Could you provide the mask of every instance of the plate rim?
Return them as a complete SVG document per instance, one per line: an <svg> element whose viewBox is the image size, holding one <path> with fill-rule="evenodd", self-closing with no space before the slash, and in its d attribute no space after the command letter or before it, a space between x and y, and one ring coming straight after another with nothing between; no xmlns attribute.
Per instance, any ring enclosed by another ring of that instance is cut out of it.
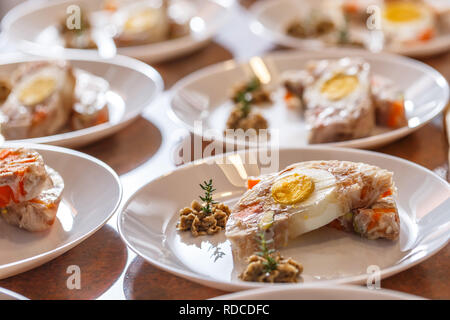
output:
<svg viewBox="0 0 450 320"><path fill-rule="evenodd" d="M0 287L0 294L3 294L9 297L14 299L15 300L30 300L30 299L22 295L10 290L3 287Z"/></svg>
<svg viewBox="0 0 450 320"><path fill-rule="evenodd" d="M346 56L359 56L365 59L371 58L380 60L384 57L388 58L397 63L412 66L425 71L433 77L437 82L442 82L446 102L441 103L435 108L435 112L427 114L424 121L413 127L406 126L375 135L367 137L338 142L316 144L314 145L341 147L369 148L377 145L385 139L392 137L394 141L400 138L408 135L430 122L444 110L449 101L450 93L449 83L441 73L429 65L415 59L392 53L373 53L360 49L338 48L332 48L323 53L324 55L345 57ZM179 117L174 109L174 99L180 91L188 84L198 80L213 72L215 73L222 72L233 69L241 68L248 63L248 59L240 60L234 59L230 59L225 61L213 64L197 70L178 80L168 91L169 107L167 111L171 119L195 135L198 135L192 126ZM299 59L318 53L313 51L289 50L278 50L257 56L263 59L278 59L295 58ZM247 146L233 139L232 142L221 135L220 139L212 139L218 142L239 146ZM210 139L209 137L202 135L203 138ZM253 144L249 147L258 147Z"/></svg>
<svg viewBox="0 0 450 320"><path fill-rule="evenodd" d="M212 300L221 300L250 299L248 296L255 294L273 294L282 291L286 291L295 293L299 291L319 290L320 291L330 290L337 291L350 291L356 293L360 293L375 292L382 293L383 297L385 294L385 299L389 299L398 298L402 300L427 300L426 298L408 293L390 289L383 288L375 289L369 289L362 286L341 284L342 285L320 285L312 286L308 284L303 284L302 286L288 287L282 288L278 287L274 288L260 288L225 294L209 299ZM272 300L276 300L278 299L268 298L264 299ZM309 299L301 299L304 300L311 300Z"/></svg>
<svg viewBox="0 0 450 320"><path fill-rule="evenodd" d="M162 62L188 53L200 48L204 44L211 40L220 28L227 21L229 14L229 7L232 5L225 0L205 0L220 7L224 12L216 26L207 30L196 37L191 33L178 38L147 44L123 47L117 47L117 54L155 62ZM38 8L46 7L50 7L67 2L70 3L70 0L58 0L51 2L47 0L42 0L32 1L28 0L9 10L1 20L0 26L7 38L15 43L22 41L31 48L25 49L22 45L19 50L30 53L36 50L40 53L45 49L45 45L40 44L35 41L20 39L11 36L10 31L12 23L26 14L30 14ZM63 52L73 54L92 54L100 58L96 49L59 48L57 52ZM147 54L143 54L142 51L151 50L155 50L160 51ZM175 48L166 48L160 49L165 45L171 46ZM170 57L163 58L157 56L163 54ZM182 53L183 49L186 52Z"/></svg>
<svg viewBox="0 0 450 320"><path fill-rule="evenodd" d="M140 115L145 108L152 106L155 101L162 93L164 89L164 82L162 77L157 70L151 66L140 61L123 55L118 55L109 59L104 59L95 54L87 53L82 54L66 52L62 55L58 55L57 59L71 62L84 61L128 68L131 71L139 73L148 78L155 86L155 91L143 103L138 105L135 110L126 115L116 123L109 122L82 129L40 137L23 139L9 140L5 142L16 143L47 144L56 144L78 139L92 135L107 132L130 122ZM35 56L30 54L19 52L0 53L0 66L31 61L44 61L55 57L51 55L45 56ZM123 102L127 105L127 100Z"/></svg>
<svg viewBox="0 0 450 320"><path fill-rule="evenodd" d="M248 25L252 33L259 37L268 36L270 42L284 46L288 48L308 50L320 50L332 48L337 48L340 46L334 45L328 46L318 39L310 39L304 40L305 44L303 45L294 45L290 43L293 39L299 42L303 39L299 39L275 31L267 27L262 23L258 17L269 5L275 3L270 0L263 0L255 3L248 9L249 17ZM417 45L410 48L404 46L397 49L391 49L387 48L378 53L387 53L403 55L411 57L424 57L437 55L450 49L450 36L444 36L445 42L441 49L440 45L436 48L432 46L427 49L423 49L423 46ZM316 46L311 46L306 44L307 41L316 42ZM291 0L284 0L285 2L289 2ZM256 30L260 27L260 31Z"/></svg>
<svg viewBox="0 0 450 320"><path fill-rule="evenodd" d="M123 195L123 187L119 177L115 171L108 165L104 162L90 155L71 149L57 146L41 144L19 143L5 142L0 148L17 147L31 148L37 151L43 150L52 152L68 154L68 155L83 158L92 162L99 166L109 174L112 176L116 183L119 193L114 207L109 214L107 214L100 224L86 233L67 243L62 246L58 246L54 249L46 251L42 253L21 260L0 265L0 270L18 266L25 265L34 261L38 262L54 255L54 257L35 266L19 272L7 272L5 273L10 274L0 278L6 278L35 268L54 259L82 242L91 236L104 226L118 210L122 201Z"/></svg>
<svg viewBox="0 0 450 320"><path fill-rule="evenodd" d="M226 157L233 154L237 154L269 150L265 148L254 148L225 153L196 160L177 167L155 178L151 179L131 194L121 207L117 217L117 229L122 240L126 244L129 249L149 263L159 269L170 273L185 279L210 287L233 292L264 287L280 288L291 287L297 287L305 285L304 283L285 284L259 283L244 282L217 280L212 277L192 272L188 267L184 270L166 265L141 253L138 249L134 247L127 238L123 229L123 224L125 213L130 204L140 192L151 184L177 172L183 170L187 170L200 164L206 163L212 160ZM353 154L358 153L377 157L384 157L392 161L398 161L412 166L419 170L424 171L440 181L447 189L450 195L450 184L431 170L425 167L408 160L398 157L382 153L369 150L363 150L351 148L339 148L328 146L306 146L295 148L279 148L280 152L288 152L311 149L340 152ZM430 258L448 244L450 243L450 236L448 239L429 253L429 254L419 258L411 263L406 265L393 265L380 270L380 278L384 279L411 268L420 263ZM320 285L361 284L368 279L369 275L363 274L359 275L319 281L315 282L310 282L307 284L313 286Z"/></svg>

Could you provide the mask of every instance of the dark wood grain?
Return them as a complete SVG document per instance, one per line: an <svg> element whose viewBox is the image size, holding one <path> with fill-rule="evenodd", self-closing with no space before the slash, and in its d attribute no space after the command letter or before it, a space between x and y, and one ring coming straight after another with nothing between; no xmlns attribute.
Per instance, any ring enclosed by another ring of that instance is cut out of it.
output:
<svg viewBox="0 0 450 320"><path fill-rule="evenodd" d="M164 271L162 271L151 265L138 256L130 265L126 272L126 276L124 282L124 291L127 299L152 299L156 300L163 299L184 299L188 300L199 299L207 299L224 294L227 292L211 288L206 287L178 277Z"/></svg>
<svg viewBox="0 0 450 320"><path fill-rule="evenodd" d="M39 267L16 276L0 280L0 286L16 292L30 299L95 299L108 289L116 280L122 272L125 266L127 258L127 249L125 245L121 240L119 235L114 229L109 226L105 226L79 245L61 256ZM68 267L73 265L78 266L80 270L81 287L80 290L68 288L67 281L72 273L67 273Z"/></svg>
<svg viewBox="0 0 450 320"><path fill-rule="evenodd" d="M154 155L158 150L162 140L161 134L158 128L154 124L139 116L138 119L119 132L102 140L79 149L81 151L91 155L103 161L113 168L119 175L126 173L134 169Z"/></svg>

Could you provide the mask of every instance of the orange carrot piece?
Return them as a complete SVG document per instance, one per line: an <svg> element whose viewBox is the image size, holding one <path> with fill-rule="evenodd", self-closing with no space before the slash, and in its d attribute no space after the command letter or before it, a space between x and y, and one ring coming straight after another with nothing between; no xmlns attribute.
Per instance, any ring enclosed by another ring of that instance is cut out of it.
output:
<svg viewBox="0 0 450 320"><path fill-rule="evenodd" d="M434 30L430 28L425 29L423 32L419 34L419 38L417 38L421 41L428 41L434 37Z"/></svg>
<svg viewBox="0 0 450 320"><path fill-rule="evenodd" d="M259 183L261 181L258 179L248 179L247 182L247 187L248 189L252 189L255 185Z"/></svg>
<svg viewBox="0 0 450 320"><path fill-rule="evenodd" d="M358 4L356 2L352 1L350 2L348 2L344 3L343 8L343 10L347 13L357 13L358 9Z"/></svg>
<svg viewBox="0 0 450 320"><path fill-rule="evenodd" d="M366 196L369 190L368 191L369 187L368 186L364 186L361 191L360 198L361 200L365 199Z"/></svg>
<svg viewBox="0 0 450 320"><path fill-rule="evenodd" d="M344 228L341 223L338 219L336 219L334 220L327 225L328 226L335 229L342 231L344 230Z"/></svg>
<svg viewBox="0 0 450 320"><path fill-rule="evenodd" d="M402 121L403 118L404 120L404 104L403 100L397 100L392 103L391 106L389 117L387 123L388 127L395 128L401 125Z"/></svg>
<svg viewBox="0 0 450 320"><path fill-rule="evenodd" d="M293 93L289 92L291 91L286 91L286 92L284 96L284 100L287 101L289 100L294 96Z"/></svg>
<svg viewBox="0 0 450 320"><path fill-rule="evenodd" d="M379 220L381 216L381 214L380 212L376 212L374 208L375 213L372 215L372 219L369 224L367 228L368 231L372 229L377 225Z"/></svg>
<svg viewBox="0 0 450 320"><path fill-rule="evenodd" d="M47 116L47 112L45 110L39 109L35 111L32 117L32 123L35 124L41 123L41 122L45 120Z"/></svg>
<svg viewBox="0 0 450 320"><path fill-rule="evenodd" d="M392 191L393 190L389 190L385 192L380 196L380 198L384 198L393 194Z"/></svg>
<svg viewBox="0 0 450 320"><path fill-rule="evenodd" d="M394 213L395 211L395 209L393 208L375 208L372 210L376 213L374 214L380 215L384 213ZM379 217L378 218L379 220Z"/></svg>
<svg viewBox="0 0 450 320"><path fill-rule="evenodd" d="M15 202L17 202L14 196L14 194L12 190L9 186L0 186L0 207L3 207L8 206L12 199Z"/></svg>
<svg viewBox="0 0 450 320"><path fill-rule="evenodd" d="M102 110L98 115L96 120L94 124L94 125L98 125L103 123L108 122L109 118L109 115L107 110Z"/></svg>

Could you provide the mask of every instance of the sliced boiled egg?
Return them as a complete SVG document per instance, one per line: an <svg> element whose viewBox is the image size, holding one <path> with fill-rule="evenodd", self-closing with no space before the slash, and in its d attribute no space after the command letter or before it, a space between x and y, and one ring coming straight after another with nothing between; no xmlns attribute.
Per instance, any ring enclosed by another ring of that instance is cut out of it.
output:
<svg viewBox="0 0 450 320"><path fill-rule="evenodd" d="M412 3L404 2L395 2L387 5L384 12L385 19L391 22L396 23L401 23L410 22L421 19L421 11L419 7Z"/></svg>
<svg viewBox="0 0 450 320"><path fill-rule="evenodd" d="M294 173L275 182L271 189L272 196L277 203L286 204L294 204L302 201L309 197L314 190L314 183L312 179L306 175Z"/></svg>
<svg viewBox="0 0 450 320"><path fill-rule="evenodd" d="M433 11L427 6L416 1L392 1L385 4L382 14L382 27L389 41L394 42L399 42L403 43L413 41L423 41L431 39L434 35L435 29L435 17Z"/></svg>
<svg viewBox="0 0 450 320"><path fill-rule="evenodd" d="M359 59L355 59L345 58L340 60L332 61L325 60L323 66L321 63L315 68L319 70L314 83L306 87L303 98L304 98L306 108L315 112L323 112L324 117L331 114L339 115L339 112L345 112L359 108L360 104L370 99L370 82L369 78L370 70L370 65Z"/></svg>
<svg viewBox="0 0 450 320"><path fill-rule="evenodd" d="M65 73L61 68L49 65L51 66L44 67L33 73L26 75L17 83L15 88L13 89L16 96L20 103L26 106L31 106L43 102L62 86L65 81Z"/></svg>
<svg viewBox="0 0 450 320"><path fill-rule="evenodd" d="M338 73L323 83L321 89L321 93L326 96L330 100L339 100L347 96L357 88L359 84L358 78L354 75L349 75L341 73Z"/></svg>
<svg viewBox="0 0 450 320"><path fill-rule="evenodd" d="M119 42L123 41L124 44L128 45L134 42L139 43L144 43L163 40L168 36L169 24L167 12L167 7L161 0L154 0L152 1L148 1L132 3L118 8L118 10L113 14L112 21L117 27L118 31L116 38Z"/></svg>
<svg viewBox="0 0 450 320"><path fill-rule="evenodd" d="M314 230L327 224L337 218L345 214L347 210L339 199L339 195L337 191L336 178L330 173L324 170L309 168L296 168L279 176L274 182L271 188L271 196L272 200L267 202L264 207L266 211L272 211L279 212L280 210L287 213L291 216L289 226L289 237L294 238L304 233ZM266 206L272 201L273 205Z"/></svg>
<svg viewBox="0 0 450 320"><path fill-rule="evenodd" d="M128 32L132 32L136 33L151 29L155 24L157 20L155 16L157 15L157 11L151 8L146 8L136 12L130 15L126 21L124 25L124 29Z"/></svg>
<svg viewBox="0 0 450 320"><path fill-rule="evenodd" d="M44 100L51 95L54 91L56 87L56 83L55 79L47 77L42 77L40 78L34 79L31 83L27 84L20 92L18 97L20 102L26 105L33 105L38 103Z"/></svg>

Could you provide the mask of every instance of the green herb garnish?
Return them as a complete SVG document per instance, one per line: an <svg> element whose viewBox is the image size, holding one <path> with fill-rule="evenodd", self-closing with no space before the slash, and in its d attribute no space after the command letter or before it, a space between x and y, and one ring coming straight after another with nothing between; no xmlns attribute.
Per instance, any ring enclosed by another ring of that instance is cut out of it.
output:
<svg viewBox="0 0 450 320"><path fill-rule="evenodd" d="M198 197L204 202L204 206L202 207L202 211L206 214L211 214L212 205L218 203L212 200L212 194L215 190L213 187L212 183L212 179L210 179L209 182L205 181L200 186L205 192L205 193L204 197L200 196Z"/></svg>
<svg viewBox="0 0 450 320"><path fill-rule="evenodd" d="M345 14L345 20L343 28L339 31L339 36L338 43L341 44L347 44L350 42L349 33L349 18L347 14Z"/></svg>
<svg viewBox="0 0 450 320"><path fill-rule="evenodd" d="M253 99L252 94L253 91L260 89L261 85L260 81L256 76L249 81L243 89L238 91L234 97L234 100L238 105L239 106L243 116L243 118L247 117L251 110L251 105L250 105Z"/></svg>
<svg viewBox="0 0 450 320"><path fill-rule="evenodd" d="M261 84L260 80L256 77L255 77L250 80L245 89L246 92L251 92L256 90L261 88Z"/></svg>
<svg viewBox="0 0 450 320"><path fill-rule="evenodd" d="M262 231L258 234L258 238L259 246L261 251L260 251L256 253L257 255L262 257L265 261L263 263L264 268L264 272L269 273L277 269L278 264L276 260L272 256L272 254L276 251L273 249L269 249L267 245L271 243L273 243L273 239L267 240L265 238L265 233L266 232Z"/></svg>

